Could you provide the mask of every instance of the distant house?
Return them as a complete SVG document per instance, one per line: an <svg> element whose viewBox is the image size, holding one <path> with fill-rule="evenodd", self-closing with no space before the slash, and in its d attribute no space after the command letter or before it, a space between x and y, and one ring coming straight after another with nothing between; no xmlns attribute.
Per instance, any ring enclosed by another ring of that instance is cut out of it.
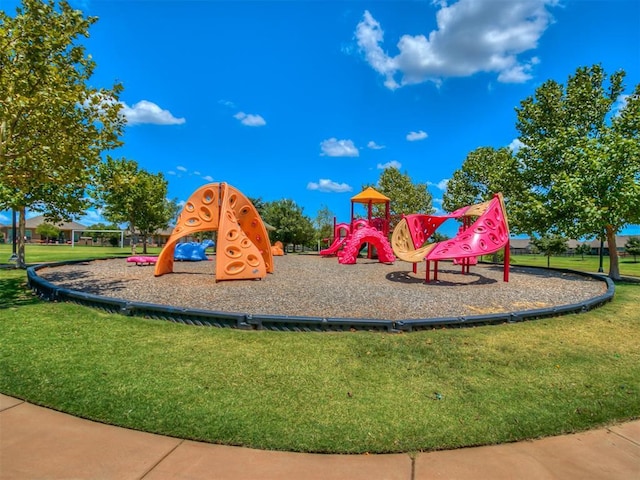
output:
<svg viewBox="0 0 640 480"><path fill-rule="evenodd" d="M532 246L529 238L525 239L510 239L510 254L528 254L532 253Z"/></svg>
<svg viewBox="0 0 640 480"><path fill-rule="evenodd" d="M67 222L57 223L45 220L44 216L40 215L25 220L25 236L27 242L36 242L38 243L46 241L35 231L40 224L46 223L54 225L60 229L58 240L51 240L56 243L67 243L71 242L72 234L74 235L74 241L79 242L83 230L88 227L76 222ZM0 225L0 232L3 233L6 243L11 243L13 236L13 232L12 225Z"/></svg>
<svg viewBox="0 0 640 480"><path fill-rule="evenodd" d="M600 239L586 240L577 240L571 239L567 241L567 255L571 255L575 254L576 249L579 245L586 244L590 246L592 255L599 255L600 247ZM523 239L510 239L510 254L531 254L534 250L529 238ZM616 236L616 247L618 254L624 256L625 254L625 245L631 236L625 235ZM610 255L607 241L605 239L603 247L603 254L606 256Z"/></svg>

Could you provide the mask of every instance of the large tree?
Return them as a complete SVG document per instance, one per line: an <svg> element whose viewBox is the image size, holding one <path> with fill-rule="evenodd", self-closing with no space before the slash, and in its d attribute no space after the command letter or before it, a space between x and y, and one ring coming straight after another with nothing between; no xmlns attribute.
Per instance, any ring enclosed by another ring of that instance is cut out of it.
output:
<svg viewBox="0 0 640 480"><path fill-rule="evenodd" d="M519 168L527 188L514 198L511 206L517 213L519 226L527 233L553 233L574 238L587 236L606 237L609 248L610 262L609 276L614 279L620 278L615 235L627 225L640 222L640 84L636 86L632 95L623 98L625 72L619 71L607 77L601 65L579 68L568 80L566 86L552 80L546 82L537 89L534 95L525 99L516 110L519 139L523 145L518 154ZM624 98L624 105L616 112L616 105Z"/></svg>
<svg viewBox="0 0 640 480"><path fill-rule="evenodd" d="M287 199L283 199L277 201L265 202L262 217L264 221L273 226L276 230L270 235L272 242L280 241L286 246L287 244L302 245L310 245L313 240L315 232L311 220L303 214L303 208L297 205L293 200Z"/></svg>
<svg viewBox="0 0 640 480"><path fill-rule="evenodd" d="M433 212L432 203L432 198L425 183L414 183L408 173L401 173L396 167L388 167L382 171L377 184L373 187L390 199L390 230L393 230L404 214L423 213L429 214ZM377 216L384 216L384 206L378 204L374 207Z"/></svg>
<svg viewBox="0 0 640 480"><path fill-rule="evenodd" d="M115 159L108 157L98 168L96 187L92 193L98 205L102 207L104 217L110 221L117 224L126 223L132 235L139 236L143 244L143 253L147 253L147 241L149 237L159 230L168 228L170 223L176 216L178 209L176 201L167 199L168 189L168 183L161 173L153 174L139 168L137 162L127 159Z"/></svg>
<svg viewBox="0 0 640 480"><path fill-rule="evenodd" d="M0 210L13 210L19 212L17 256L17 267L25 268L24 242L26 209L42 212L49 221L69 220L86 210L85 189L94 170L101 160L101 152L118 146L124 123L118 99L122 86L116 83L111 89L97 89L88 84L96 65L78 41L79 37L87 37L89 28L97 19L84 17L81 11L73 9L64 1L23 0L22 6L17 8L14 17L0 10L0 166Z"/></svg>

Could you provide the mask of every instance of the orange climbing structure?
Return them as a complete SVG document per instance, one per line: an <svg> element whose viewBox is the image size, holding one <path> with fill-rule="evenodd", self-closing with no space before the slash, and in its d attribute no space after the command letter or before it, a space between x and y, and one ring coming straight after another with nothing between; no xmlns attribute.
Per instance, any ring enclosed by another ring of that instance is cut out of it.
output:
<svg viewBox="0 0 640 480"><path fill-rule="evenodd" d="M272 251L266 228L259 214L251 202L237 189L226 183L210 183L195 191L188 200L178 218L176 226L159 256L155 268L155 276L173 272L175 245L181 237L204 231L218 231L218 240L216 248L216 281L248 279L260 279L273 271L273 262Z"/></svg>
<svg viewBox="0 0 640 480"><path fill-rule="evenodd" d="M468 273L470 265L477 263L477 257L504 249L504 281L508 283L509 273L509 227L502 194L497 192L491 200L481 203L461 208L449 214L438 216L418 214L406 215L398 224L394 230L391 243L395 254L402 260L414 263L414 273L416 264L424 259L426 263L426 281L429 281L430 262L434 261L434 279L437 280L437 261L448 259L463 266L463 273ZM436 243L425 243L443 222L451 218L460 220L464 223L457 235L452 239Z"/></svg>

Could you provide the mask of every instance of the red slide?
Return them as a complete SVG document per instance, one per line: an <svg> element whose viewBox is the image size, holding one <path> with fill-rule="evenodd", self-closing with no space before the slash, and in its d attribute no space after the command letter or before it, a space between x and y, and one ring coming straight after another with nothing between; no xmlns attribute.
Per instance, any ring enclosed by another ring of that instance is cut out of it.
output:
<svg viewBox="0 0 640 480"><path fill-rule="evenodd" d="M327 248L320 251L319 254L322 256L332 256L337 254L339 250L343 247L345 242L349 236L351 232L351 228L349 224L345 223L341 223L334 226L334 240L332 244Z"/></svg>
<svg viewBox="0 0 640 480"><path fill-rule="evenodd" d="M341 249L345 242L348 237L349 236L341 237L336 237L332 244L328 248L324 249L319 252L321 256L331 256L336 254Z"/></svg>

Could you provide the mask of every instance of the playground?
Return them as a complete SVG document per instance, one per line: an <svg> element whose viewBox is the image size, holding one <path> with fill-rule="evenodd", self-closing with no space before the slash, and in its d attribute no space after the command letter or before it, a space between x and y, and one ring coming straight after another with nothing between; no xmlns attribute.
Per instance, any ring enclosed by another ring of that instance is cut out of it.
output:
<svg viewBox="0 0 640 480"><path fill-rule="evenodd" d="M310 324L332 319L331 327L366 328L365 322L371 320L370 327L397 330L397 324L382 326L374 322L411 322L411 328L418 327L417 320L446 319L441 324L465 323L468 317L488 316L486 324L556 315L557 308L564 312L584 310L609 300L614 292L611 284L587 275L522 268L515 269L509 282L509 230L502 195L498 193L489 201L462 208L443 216L420 214L404 216L394 230L390 244L390 199L369 186L351 199L351 218L348 224L335 222L333 243L316 255L281 255L281 246L272 247L262 218L247 197L227 183L212 183L198 188L186 203L170 238L158 257L134 257L43 268L31 273L31 284L42 296L52 299L67 298L61 290L115 299L108 309L181 321L169 309L199 310L234 316L238 328L273 328L273 324L252 321L254 317L278 317L277 325L296 330L307 318ZM439 226L449 218L463 221L458 234L452 239L437 243L425 243ZM207 230L218 230L218 242L216 255L207 256L206 251L215 242L181 243L183 236ZM477 256L504 251L504 266L478 265ZM354 207L357 203L366 206L367 218L355 218ZM99 298L85 297L83 302L104 308L106 303ZM383 205L384 215L376 218L372 216L374 204ZM50 288L38 281L37 276L56 286ZM214 322L218 326L234 326L230 323ZM433 266L433 285L431 281L431 262ZM189 313L188 323L195 317Z"/></svg>

